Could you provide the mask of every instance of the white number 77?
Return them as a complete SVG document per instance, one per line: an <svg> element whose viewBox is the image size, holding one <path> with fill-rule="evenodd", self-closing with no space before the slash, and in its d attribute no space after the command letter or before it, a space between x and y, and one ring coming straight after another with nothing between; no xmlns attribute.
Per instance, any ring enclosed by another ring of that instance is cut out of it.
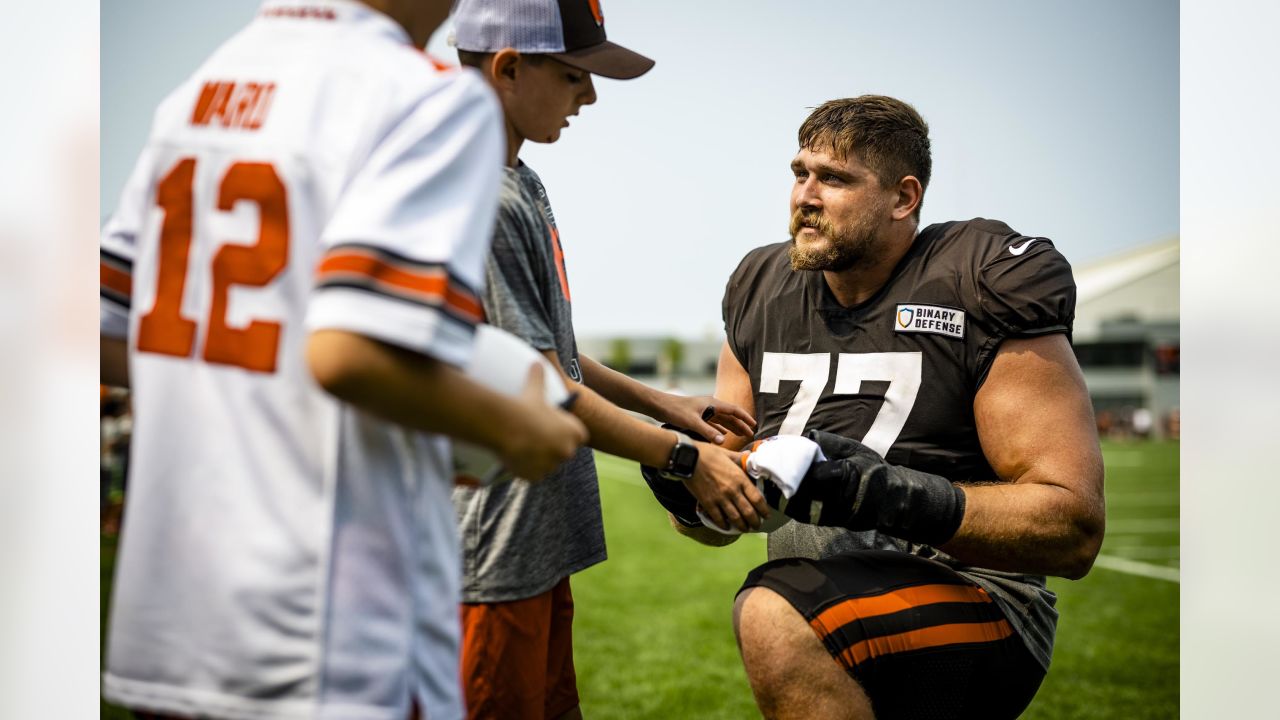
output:
<svg viewBox="0 0 1280 720"><path fill-rule="evenodd" d="M922 372L922 354L918 352L889 352L885 353L839 353L833 394L858 394L864 381L889 381L883 403L873 423L861 442L882 455L886 454L904 427L919 392ZM793 354L764 352L759 392L778 393L781 381L800 381L800 386L792 405L779 429L779 434L803 434L830 375L830 353Z"/></svg>

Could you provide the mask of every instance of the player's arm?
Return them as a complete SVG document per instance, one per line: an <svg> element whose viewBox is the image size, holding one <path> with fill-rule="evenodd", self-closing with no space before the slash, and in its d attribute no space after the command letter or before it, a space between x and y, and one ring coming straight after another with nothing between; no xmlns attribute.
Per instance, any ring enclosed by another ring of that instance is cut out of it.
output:
<svg viewBox="0 0 1280 720"><path fill-rule="evenodd" d="M730 435L751 435L756 422L743 407L713 396L684 396L663 392L609 368L584 355L579 355L585 384L614 405L694 432L720 445Z"/></svg>
<svg viewBox="0 0 1280 720"><path fill-rule="evenodd" d="M443 434L494 449L516 476L539 479L569 458L586 439L586 433L580 422L570 414L544 403L540 370L534 371L523 395L515 399L492 391L470 380L461 370L428 356L386 344L356 333L340 330L317 330L308 337L307 362L318 383L335 397L373 415L421 431Z"/></svg>
<svg viewBox="0 0 1280 720"><path fill-rule="evenodd" d="M100 382L106 385L126 388L130 387L129 383L127 341L125 338L119 338L102 335L100 339Z"/></svg>
<svg viewBox="0 0 1280 720"><path fill-rule="evenodd" d="M742 407L752 407L754 402L750 377L725 341L721 349L717 366L715 398ZM705 527L688 527L678 521L669 512L669 521L676 532L706 545L717 546L726 545L738 539L739 535L726 535ZM730 433L723 444L727 448L738 450L751 441L751 436Z"/></svg>
<svg viewBox="0 0 1280 720"><path fill-rule="evenodd" d="M732 526L744 531L759 527L762 518L768 517L769 509L763 497L738 464L736 453L727 452L711 444L696 442L699 453L693 477L684 481L688 490L698 501L706 514L721 527ZM675 433L634 418L590 388L580 386L579 396L572 409L574 413L586 426L590 434L589 444L596 449L658 468L666 466L677 439ZM559 360L553 351L544 351L552 365L560 369ZM566 385L573 381L565 376Z"/></svg>
<svg viewBox="0 0 1280 720"><path fill-rule="evenodd" d="M940 548L964 562L988 568L1080 578L1089 571L1102 543L1104 527L1103 464L1088 393L1082 375L1065 335L1055 334L1029 339L1005 340L973 405L982 449L1003 484L964 486L965 506L963 521L952 539Z"/></svg>

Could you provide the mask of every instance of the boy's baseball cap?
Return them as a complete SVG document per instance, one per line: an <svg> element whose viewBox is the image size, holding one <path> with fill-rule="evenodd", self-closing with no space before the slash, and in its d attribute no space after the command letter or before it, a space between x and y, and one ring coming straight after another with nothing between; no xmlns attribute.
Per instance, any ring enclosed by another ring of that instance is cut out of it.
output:
<svg viewBox="0 0 1280 720"><path fill-rule="evenodd" d="M522 53L545 54L575 68L612 79L632 79L644 74L654 66L653 60L607 40L599 0L457 0L453 9L454 44L458 50L489 53L508 47Z"/></svg>

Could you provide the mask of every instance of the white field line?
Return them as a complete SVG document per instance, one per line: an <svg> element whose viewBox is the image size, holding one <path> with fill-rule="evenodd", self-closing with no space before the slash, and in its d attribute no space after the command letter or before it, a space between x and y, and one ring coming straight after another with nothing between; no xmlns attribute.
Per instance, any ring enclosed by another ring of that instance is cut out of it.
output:
<svg viewBox="0 0 1280 720"><path fill-rule="evenodd" d="M1178 506L1180 502L1180 495L1176 492L1143 492L1137 491L1129 492L1121 491L1107 494L1106 499L1108 507L1159 507Z"/></svg>
<svg viewBox="0 0 1280 720"><path fill-rule="evenodd" d="M1180 557L1180 546L1150 545L1118 545L1110 544L1107 548L1109 554L1130 559L1141 560L1152 559L1175 560Z"/></svg>
<svg viewBox="0 0 1280 720"><path fill-rule="evenodd" d="M1096 558L1095 566L1122 573L1154 579L1163 580L1180 584L1180 571L1176 568L1166 567L1109 555L1100 555Z"/></svg>
<svg viewBox="0 0 1280 720"><path fill-rule="evenodd" d="M1180 522L1176 517L1171 519L1125 519L1109 521L1106 526L1106 535L1149 534L1169 534L1179 532Z"/></svg>

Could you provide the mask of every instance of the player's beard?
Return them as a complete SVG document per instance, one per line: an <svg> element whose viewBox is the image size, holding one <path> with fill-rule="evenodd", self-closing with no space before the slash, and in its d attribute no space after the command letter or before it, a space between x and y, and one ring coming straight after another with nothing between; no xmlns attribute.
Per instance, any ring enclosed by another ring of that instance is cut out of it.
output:
<svg viewBox="0 0 1280 720"><path fill-rule="evenodd" d="M875 248L877 231L875 220L878 214L873 212L862 215L856 223L838 228L820 213L798 209L792 215L789 229L793 243L789 250L789 258L793 270L844 272L862 263L872 255ZM825 244L818 246L809 245L804 247L796 240L796 236L803 227L811 227L822 237L828 239Z"/></svg>

